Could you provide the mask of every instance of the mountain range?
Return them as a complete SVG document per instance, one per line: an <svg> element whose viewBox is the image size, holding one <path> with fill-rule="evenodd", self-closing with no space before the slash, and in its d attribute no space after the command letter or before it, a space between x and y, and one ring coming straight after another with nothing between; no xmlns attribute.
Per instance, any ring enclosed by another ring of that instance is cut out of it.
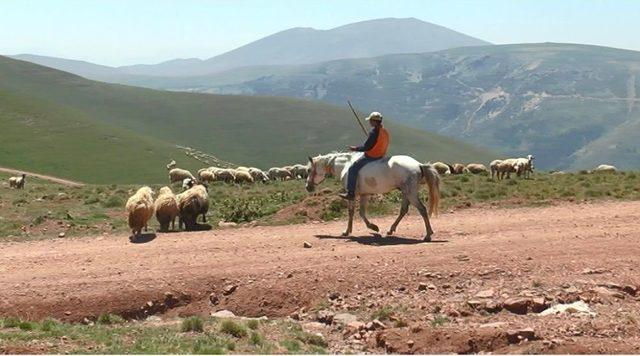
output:
<svg viewBox="0 0 640 356"><path fill-rule="evenodd" d="M0 149L0 166L43 173L91 183L130 183L145 184L167 182L166 164L174 158L180 167L195 170L208 165L185 154L184 146L235 164L265 168L305 161L307 156L333 151L363 141L363 134L353 121L352 114L347 108L324 103L288 98L237 96L171 92L96 82L62 71L0 56L0 130L3 134ZM393 132L394 145L392 152L409 154L421 160L446 160L450 161L477 160L485 161L493 156L490 152L449 138L404 126L388 119L387 125Z"/></svg>

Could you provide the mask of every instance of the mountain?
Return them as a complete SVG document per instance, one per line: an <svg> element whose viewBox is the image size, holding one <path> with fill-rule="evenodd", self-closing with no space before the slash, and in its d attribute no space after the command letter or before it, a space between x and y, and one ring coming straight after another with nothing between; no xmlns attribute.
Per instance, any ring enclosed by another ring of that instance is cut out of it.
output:
<svg viewBox="0 0 640 356"><path fill-rule="evenodd" d="M489 43L443 27L413 18L385 18L354 23L327 30L318 30L311 28L294 28L279 32L220 55L204 60L192 58L188 59L176 59L156 64L148 65L144 64L119 67L111 67L92 64L86 62L31 55L19 55L13 57L80 75L86 78L114 83L131 84L152 87L156 86L154 77L173 77L198 76L246 66L269 65L287 65L313 63L345 58L363 58L395 53L415 53L436 51L456 47L485 45Z"/></svg>
<svg viewBox="0 0 640 356"><path fill-rule="evenodd" d="M349 99L362 107L374 108L410 126L428 130L494 149L521 155L534 153L538 167L552 169L586 169L602 163L613 164L621 168L640 168L640 104L638 80L640 76L640 52L586 45L544 43L457 48L433 53L388 55L374 58L338 60L313 65L242 68L235 71L234 78L243 78L242 84L220 74L186 80L173 86L190 84L185 90L208 92L296 97L340 104Z"/></svg>
<svg viewBox="0 0 640 356"><path fill-rule="evenodd" d="M362 133L353 121L352 114L348 109L323 103L283 98L197 94L162 91L96 82L58 70L0 56L0 130L3 136L0 151L0 165L64 177L90 183L157 183L166 181L167 173L164 167L169 160L176 159L178 166L189 169L201 168L203 164L187 156L176 145L190 147L237 164L257 166L262 168L305 161L306 156L331 151L363 140ZM491 156L488 152L452 139L399 125L390 120L387 124L393 134L393 152L409 154L421 160L488 160Z"/></svg>

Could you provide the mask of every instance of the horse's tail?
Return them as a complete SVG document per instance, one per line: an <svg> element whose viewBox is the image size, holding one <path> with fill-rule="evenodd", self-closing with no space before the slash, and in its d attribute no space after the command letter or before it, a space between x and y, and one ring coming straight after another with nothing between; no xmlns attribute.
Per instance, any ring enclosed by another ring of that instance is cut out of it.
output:
<svg viewBox="0 0 640 356"><path fill-rule="evenodd" d="M440 178L438 173L434 167L430 164L420 164L420 168L422 176L428 186L429 190L429 202L428 211L430 216L433 215L437 216L438 214L440 195Z"/></svg>

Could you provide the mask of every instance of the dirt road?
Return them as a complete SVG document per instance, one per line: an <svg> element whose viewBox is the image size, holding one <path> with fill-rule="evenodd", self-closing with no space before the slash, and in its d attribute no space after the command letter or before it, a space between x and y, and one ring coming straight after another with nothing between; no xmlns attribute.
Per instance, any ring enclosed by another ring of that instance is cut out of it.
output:
<svg viewBox="0 0 640 356"><path fill-rule="evenodd" d="M0 172L18 175L23 173L27 175L27 178L31 176L32 177L36 177L48 181L68 186L77 187L83 186L85 184L78 182L74 181L56 177L52 176L35 173L22 170L11 169L11 168L0 167Z"/></svg>
<svg viewBox="0 0 640 356"><path fill-rule="evenodd" d="M293 316L307 323L315 320L315 314L305 310L322 309L353 313L362 318L387 305L402 323L390 324L386 330L343 337L332 325L320 330L337 344L332 351L451 352L505 351L536 352L640 352L640 305L636 290L640 283L640 202L603 202L531 208L501 209L497 208L469 209L445 214L434 220L435 237L432 243L420 243L424 227L416 215L408 216L395 237L374 237L359 222L354 230L361 237L339 238L344 221L290 226L243 228L192 233L159 234L148 242L132 244L125 235L0 244L0 314L39 319L49 316L78 321L108 312L134 317L163 313L167 315L209 314L213 310L229 309L238 315L280 317ZM531 310L525 316L500 308L493 310L491 303L507 306L514 297L525 299L525 310L532 307L532 298L541 297L545 306L584 299L597 316L565 315L542 317ZM538 342L513 343L513 329L532 327ZM374 219L387 228L394 217ZM303 248L304 241L313 247Z"/></svg>

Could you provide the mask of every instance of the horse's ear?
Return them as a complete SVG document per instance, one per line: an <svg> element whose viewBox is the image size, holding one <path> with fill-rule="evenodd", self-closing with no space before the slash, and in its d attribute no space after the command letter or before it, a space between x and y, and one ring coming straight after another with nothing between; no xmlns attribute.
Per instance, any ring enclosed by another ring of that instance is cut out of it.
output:
<svg viewBox="0 0 640 356"><path fill-rule="evenodd" d="M314 163L313 158L310 156L308 156L309 163L310 162L313 166Z"/></svg>

